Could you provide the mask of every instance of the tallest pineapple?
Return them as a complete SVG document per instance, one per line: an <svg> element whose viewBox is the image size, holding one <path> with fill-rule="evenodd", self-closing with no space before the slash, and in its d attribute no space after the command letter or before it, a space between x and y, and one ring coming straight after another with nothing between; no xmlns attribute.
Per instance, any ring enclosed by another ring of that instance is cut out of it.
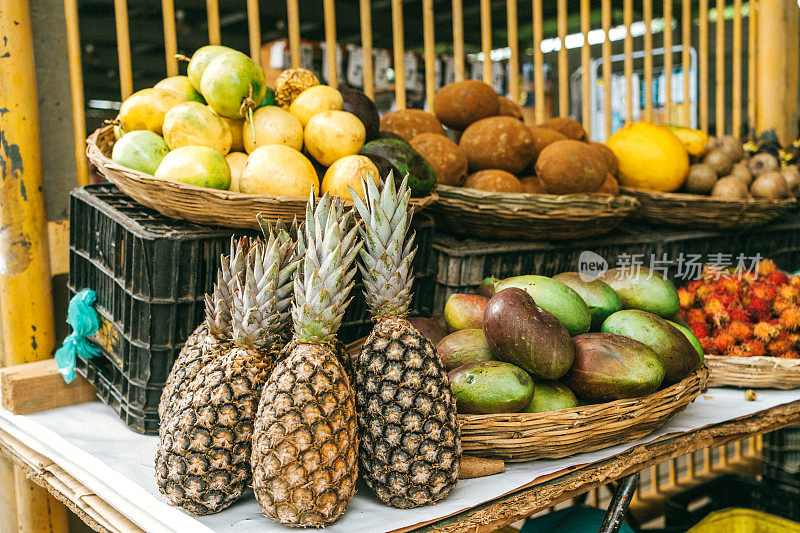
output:
<svg viewBox="0 0 800 533"><path fill-rule="evenodd" d="M366 300L376 322L356 362L356 393L361 442L360 460L365 481L381 501L394 507L407 508L434 503L446 497L455 485L460 469L461 447L454 399L451 395L448 378L435 349L406 319L411 303L413 282L412 263L415 252L412 235L407 235L412 217L408 209L410 191L405 178L397 191L391 173L380 195L372 179L364 183L365 202L352 190L355 205L363 221L361 232L364 244L359 265L364 283Z"/></svg>

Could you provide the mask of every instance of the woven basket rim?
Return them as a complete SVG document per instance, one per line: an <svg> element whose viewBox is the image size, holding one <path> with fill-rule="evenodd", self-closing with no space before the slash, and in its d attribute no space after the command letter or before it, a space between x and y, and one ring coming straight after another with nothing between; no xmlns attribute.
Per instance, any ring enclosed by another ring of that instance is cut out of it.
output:
<svg viewBox="0 0 800 533"><path fill-rule="evenodd" d="M778 199L753 198L737 199L726 199L717 197L687 193L665 192L625 187L621 187L619 191L638 197L645 197L655 201L677 201L689 203L717 204L720 207L758 207L763 208L772 206L782 208L787 208L797 203L797 197Z"/></svg>
<svg viewBox="0 0 800 533"><path fill-rule="evenodd" d="M707 354L704 357L712 362L723 362L731 364L740 364L755 367L789 369L797 369L800 373L800 359L788 359L777 357L763 356L741 357Z"/></svg>
<svg viewBox="0 0 800 533"><path fill-rule="evenodd" d="M635 209L640 203L635 197L624 195L613 195L605 193L580 193L559 195L555 194L520 193L509 193L486 191L476 189L440 184L437 187L441 203L445 203L449 199L474 202L478 204L486 204L495 206L505 204L524 207L528 205L533 206L541 204L563 208L568 208L573 205L578 205L582 208L586 208L592 205L613 209Z"/></svg>
<svg viewBox="0 0 800 533"><path fill-rule="evenodd" d="M713 355L707 355L706 360L710 370L710 385L715 386L732 386L742 388L762 388L786 390L800 388L800 359L785 359L766 356L744 357L737 357Z"/></svg>

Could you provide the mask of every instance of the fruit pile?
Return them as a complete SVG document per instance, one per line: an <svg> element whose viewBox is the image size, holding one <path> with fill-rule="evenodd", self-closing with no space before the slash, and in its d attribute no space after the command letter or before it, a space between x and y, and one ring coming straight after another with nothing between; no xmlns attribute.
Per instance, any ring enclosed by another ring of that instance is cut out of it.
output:
<svg viewBox="0 0 800 533"><path fill-rule="evenodd" d="M414 319L415 326L437 345L437 350L449 377L459 412L479 414L514 412L539 412L574 407L580 402L593 403L644 396L683 379L703 364L703 351L698 340L688 328L670 320L679 308L678 293L671 283L646 269L629 274L614 268L599 279L586 280L573 271L552 277L520 276L504 280L486 279L479 294L454 294L447 301L444 311L445 329L428 319Z"/></svg>
<svg viewBox="0 0 800 533"><path fill-rule="evenodd" d="M743 357L766 356L795 359L800 359L800 276L795 275L789 276L777 269L772 260L761 260L756 275L750 272L744 272L739 276L710 276L706 279L692 281L679 291L681 309L679 315L688 325L699 339L704 350L707 354Z"/></svg>
<svg viewBox="0 0 800 533"><path fill-rule="evenodd" d="M618 193L618 184L613 175L616 171L616 158L603 144L588 142L588 136L580 123L568 118L552 118L534 127L524 125L522 110L513 101L497 95L491 86L475 79L446 84L436 93L430 113L417 109L408 109L390 112L383 116L380 123L381 130L394 133L420 153L434 169L438 183L496 192L517 193L545 193L560 194L590 192Z"/></svg>

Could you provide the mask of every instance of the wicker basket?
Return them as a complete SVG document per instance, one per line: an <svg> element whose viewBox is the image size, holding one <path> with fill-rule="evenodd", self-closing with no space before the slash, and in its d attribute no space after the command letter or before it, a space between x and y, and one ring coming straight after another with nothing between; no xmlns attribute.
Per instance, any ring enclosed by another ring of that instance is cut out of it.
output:
<svg viewBox="0 0 800 533"><path fill-rule="evenodd" d="M260 213L267 220L274 221L281 219L288 222L295 217L302 219L305 215L307 197L256 195L206 188L160 178L122 166L109 158L115 141L113 126L109 125L95 131L87 140L87 157L106 178L134 200L171 218L182 219L203 225L258 229L256 215ZM435 203L439 199L434 191L424 197L410 199L417 213Z"/></svg>
<svg viewBox="0 0 800 533"><path fill-rule="evenodd" d="M734 229L758 226L784 215L797 205L797 200L793 198L776 200L762 199L725 199L700 195L651 191L626 188L621 188L623 193L637 198L641 205L634 216L652 223L699 229Z"/></svg>
<svg viewBox="0 0 800 533"><path fill-rule="evenodd" d="M437 227L449 233L477 238L501 239L560 240L594 236L609 232L638 207L638 201L628 196L615 196L604 194L582 194L560 195L516 193L496 193L467 188L439 185L437 189L440 198L435 210Z"/></svg>
<svg viewBox="0 0 800 533"><path fill-rule="evenodd" d="M764 388L786 390L800 388L800 360L761 356L757 357L735 357L706 355L705 359L710 373L709 386L731 386L743 388Z"/></svg>
<svg viewBox="0 0 800 533"><path fill-rule="evenodd" d="M597 450L640 439L661 426L685 408L707 387L708 370L705 366L682 381L642 398L618 400L606 403L559 410L545 413L522 413L479 415L459 415L463 452L471 455L502 459L506 461L517 462L541 459L554 459Z"/></svg>

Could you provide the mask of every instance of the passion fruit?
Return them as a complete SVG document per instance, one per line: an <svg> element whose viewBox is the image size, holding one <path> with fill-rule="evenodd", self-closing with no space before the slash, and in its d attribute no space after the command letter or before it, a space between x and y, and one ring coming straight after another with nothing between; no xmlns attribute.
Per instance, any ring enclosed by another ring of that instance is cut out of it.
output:
<svg viewBox="0 0 800 533"><path fill-rule="evenodd" d="M322 181L321 190L323 194L327 192L344 200L352 200L351 189L357 193L360 197L364 198L364 193L362 181L371 179L379 186L379 171L377 167L368 157L360 155L350 155L341 158L334 162L327 170Z"/></svg>
<svg viewBox="0 0 800 533"><path fill-rule="evenodd" d="M304 132L304 139L307 150L322 165L329 166L342 156L358 154L364 143L366 134L364 126L355 115L342 111L332 110L323 112L312 117L309 121Z"/></svg>
<svg viewBox="0 0 800 533"><path fill-rule="evenodd" d="M148 130L140 130L128 133L116 142L112 150L112 160L124 166L150 174L154 174L159 165L170 149L163 139L155 133Z"/></svg>
<svg viewBox="0 0 800 533"><path fill-rule="evenodd" d="M222 120L227 123L231 132L231 136L232 138L230 151L232 152L236 151L241 152L245 151L243 134L244 118L232 119L216 115Z"/></svg>
<svg viewBox="0 0 800 533"><path fill-rule="evenodd" d="M119 114L120 125L123 131L129 132L137 130L149 130L161 136L163 127L164 115L174 106L187 101L184 96L176 92L164 89L148 88L136 92L123 102Z"/></svg>
<svg viewBox="0 0 800 533"><path fill-rule="evenodd" d="M196 50L189 62L187 68L187 76L191 84L197 91L202 93L201 88L201 80L203 73L210 62L218 56L223 53L234 51L234 49L225 46L217 45L207 45Z"/></svg>
<svg viewBox="0 0 800 533"><path fill-rule="evenodd" d="M231 181L231 171L229 165L224 156L212 148L201 146L184 146L169 152L164 158L155 173L155 177L176 181L198 186L216 189L228 189Z"/></svg>
<svg viewBox="0 0 800 533"><path fill-rule="evenodd" d="M727 199L743 199L748 197L748 192L747 187L740 179L728 176L717 180L712 189L710 195L714 197L719 197Z"/></svg>
<svg viewBox="0 0 800 533"><path fill-rule="evenodd" d="M698 163L690 166L688 174L684 186L687 192L697 194L709 194L716 182L718 177L713 168L706 164L702 163Z"/></svg>
<svg viewBox="0 0 800 533"><path fill-rule="evenodd" d="M748 166L753 176L757 176L766 171L773 170L777 170L779 167L778 159L773 155L767 152L763 152L753 156L749 161Z"/></svg>
<svg viewBox="0 0 800 533"><path fill-rule="evenodd" d="M240 192L239 181L243 170L248 158L248 155L242 152L237 151L233 151L224 156L229 165L231 172L231 182L229 187L229 191Z"/></svg>
<svg viewBox="0 0 800 533"><path fill-rule="evenodd" d="M171 90L183 95L188 100L205 104L206 102L202 95L194 87L187 76L178 75L166 78L154 85L154 88Z"/></svg>
<svg viewBox="0 0 800 533"><path fill-rule="evenodd" d="M209 106L196 102L186 102L173 107L166 113L163 126L164 139L171 150L184 146L207 146L224 155L230 151L232 140L232 136L229 125L217 115Z"/></svg>
<svg viewBox="0 0 800 533"><path fill-rule="evenodd" d="M281 108L274 106L265 106L254 111L252 121L246 118L243 127L243 134L244 146L247 152L251 153L258 147L269 145L284 145L300 151L303 147L303 128L299 120L290 113ZM255 132L255 140L252 134L253 128Z"/></svg>
<svg viewBox="0 0 800 533"><path fill-rule="evenodd" d="M263 194L277 196L296 196L307 197L312 188L316 196L319 191L319 181L313 165L304 155L297 150L283 145L267 145L255 149L249 156L239 181L239 192L254 194Z"/></svg>
<svg viewBox="0 0 800 533"><path fill-rule="evenodd" d="M248 110L253 110L264 100L266 93L266 81L263 69L248 56L238 51L229 51L218 55L208 63L201 77L201 92L213 110L226 118L241 118L246 116Z"/></svg>
<svg viewBox="0 0 800 533"><path fill-rule="evenodd" d="M341 110L343 105L343 98L341 93L335 88L325 85L318 85L307 89L297 96L289 106L288 111L299 120L304 128L313 116L322 112L332 110Z"/></svg>

